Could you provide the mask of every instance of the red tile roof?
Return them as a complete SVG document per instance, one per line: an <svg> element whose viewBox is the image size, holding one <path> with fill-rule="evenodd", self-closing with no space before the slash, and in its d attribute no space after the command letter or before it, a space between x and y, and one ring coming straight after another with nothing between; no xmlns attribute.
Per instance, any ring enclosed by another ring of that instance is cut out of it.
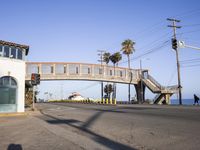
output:
<svg viewBox="0 0 200 150"><path fill-rule="evenodd" d="M26 50L26 55L28 55L29 50L29 46L25 45L17 44L12 42L8 42L6 41L0 40L0 44L3 45L12 46L17 48L21 48Z"/></svg>

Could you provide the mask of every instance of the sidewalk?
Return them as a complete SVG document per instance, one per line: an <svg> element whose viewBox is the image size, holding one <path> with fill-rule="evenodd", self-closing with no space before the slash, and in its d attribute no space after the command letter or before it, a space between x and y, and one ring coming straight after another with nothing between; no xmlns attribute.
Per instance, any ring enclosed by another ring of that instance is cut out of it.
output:
<svg viewBox="0 0 200 150"><path fill-rule="evenodd" d="M0 113L0 117L10 117L21 116L34 115L40 113L36 108L35 108L34 112L31 107L27 107L26 109L25 107L25 112L19 112L5 113Z"/></svg>

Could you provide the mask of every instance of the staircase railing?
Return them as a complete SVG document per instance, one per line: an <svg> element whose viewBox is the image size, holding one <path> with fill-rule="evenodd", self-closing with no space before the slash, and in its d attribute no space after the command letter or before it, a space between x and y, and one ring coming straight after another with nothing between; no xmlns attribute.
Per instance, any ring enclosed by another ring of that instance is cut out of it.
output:
<svg viewBox="0 0 200 150"><path fill-rule="evenodd" d="M153 77L148 74L147 78L160 89L164 88L162 87L161 84L158 83Z"/></svg>
<svg viewBox="0 0 200 150"><path fill-rule="evenodd" d="M169 90L174 92L175 93L179 92L178 91L178 86L176 85L172 85L174 86L167 86L166 85L165 90Z"/></svg>
<svg viewBox="0 0 200 150"><path fill-rule="evenodd" d="M157 99L161 96L161 93L157 94L153 99L154 104L155 103Z"/></svg>
<svg viewBox="0 0 200 150"><path fill-rule="evenodd" d="M151 82L146 79L143 79L143 82L154 92L160 91L160 90L156 85L156 87L151 84L153 83L149 83Z"/></svg>
<svg viewBox="0 0 200 150"><path fill-rule="evenodd" d="M166 91L164 92L176 93L178 90L177 85L171 86L163 86L150 75L148 74L144 76L145 75L140 74L140 77L143 81L153 92L158 92L156 93L163 91L163 92Z"/></svg>

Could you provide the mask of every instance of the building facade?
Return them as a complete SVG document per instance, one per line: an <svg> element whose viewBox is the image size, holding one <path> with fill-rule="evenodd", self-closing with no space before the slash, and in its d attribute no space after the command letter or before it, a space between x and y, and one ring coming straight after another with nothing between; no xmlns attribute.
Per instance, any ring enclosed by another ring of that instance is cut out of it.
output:
<svg viewBox="0 0 200 150"><path fill-rule="evenodd" d="M0 40L0 113L19 112L24 112L24 108L25 94L24 96L25 90L25 58L28 54L29 48L29 46L8 42Z"/></svg>

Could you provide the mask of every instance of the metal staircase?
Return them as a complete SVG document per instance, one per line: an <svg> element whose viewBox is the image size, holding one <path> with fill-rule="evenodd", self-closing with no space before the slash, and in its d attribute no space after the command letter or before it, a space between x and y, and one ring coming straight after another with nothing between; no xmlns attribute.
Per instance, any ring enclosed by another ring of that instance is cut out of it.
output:
<svg viewBox="0 0 200 150"><path fill-rule="evenodd" d="M145 76L141 76L141 80L144 85L148 87L147 88L151 90L151 92L156 93L157 93L157 94L153 100L154 104L158 104L163 102L163 100L165 100L167 93L170 96L178 91L178 90L177 86L163 86L156 81L153 77L148 74L144 77Z"/></svg>

